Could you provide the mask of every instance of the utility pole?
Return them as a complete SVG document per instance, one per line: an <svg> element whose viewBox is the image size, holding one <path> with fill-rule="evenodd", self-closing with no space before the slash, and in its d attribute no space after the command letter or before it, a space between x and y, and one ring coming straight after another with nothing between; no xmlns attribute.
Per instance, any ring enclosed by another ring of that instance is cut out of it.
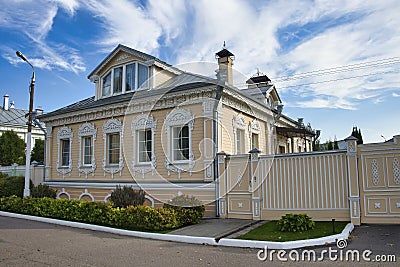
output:
<svg viewBox="0 0 400 267"><path fill-rule="evenodd" d="M33 101L34 97L35 75L34 67L20 51L16 51L16 55L29 64L32 70L32 75L30 85L30 97L29 106L28 117L28 121L27 126L28 124L27 141L26 154L25 175L25 183L23 195L25 197L29 197L30 195L30 173L31 175L30 168L30 154L32 145L31 141L32 123Z"/></svg>

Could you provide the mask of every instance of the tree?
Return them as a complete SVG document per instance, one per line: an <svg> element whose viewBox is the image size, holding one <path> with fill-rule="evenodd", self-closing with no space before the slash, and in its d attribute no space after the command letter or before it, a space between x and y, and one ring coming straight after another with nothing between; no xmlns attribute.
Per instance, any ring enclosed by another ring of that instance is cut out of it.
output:
<svg viewBox="0 0 400 267"><path fill-rule="evenodd" d="M26 146L24 141L13 131L5 131L0 137L0 165L10 165L14 163L20 164L24 164L25 160L25 148Z"/></svg>
<svg viewBox="0 0 400 267"><path fill-rule="evenodd" d="M31 162L34 161L41 163L43 163L44 159L44 140L38 139L37 139L31 153Z"/></svg>
<svg viewBox="0 0 400 267"><path fill-rule="evenodd" d="M351 135L352 136L357 138L358 140L357 139L357 144L363 144L363 140L361 132L361 130L356 127L353 127L353 129Z"/></svg>

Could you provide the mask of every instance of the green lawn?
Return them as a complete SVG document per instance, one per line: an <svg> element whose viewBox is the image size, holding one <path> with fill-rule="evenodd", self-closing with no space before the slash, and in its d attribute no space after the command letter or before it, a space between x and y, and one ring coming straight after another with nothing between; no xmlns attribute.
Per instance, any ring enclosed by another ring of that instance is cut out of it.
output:
<svg viewBox="0 0 400 267"><path fill-rule="evenodd" d="M332 227L332 222L315 222L315 227L314 229L302 232L283 232L279 231L276 221L271 221L262 225L237 238L240 239L255 240L268 241L274 241L281 242L299 240L309 239L322 237L331 235L333 234ZM341 233L343 229L344 229L348 222L335 222L335 234Z"/></svg>

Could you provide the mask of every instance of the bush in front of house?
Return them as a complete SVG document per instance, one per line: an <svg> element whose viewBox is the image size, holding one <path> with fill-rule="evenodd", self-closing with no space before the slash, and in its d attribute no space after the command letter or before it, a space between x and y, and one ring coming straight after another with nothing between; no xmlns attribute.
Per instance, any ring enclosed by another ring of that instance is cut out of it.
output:
<svg viewBox="0 0 400 267"><path fill-rule="evenodd" d="M125 208L129 206L136 206L143 205L145 200L145 192L142 190L134 190L132 187L124 186L123 187L117 186L115 190L111 193L110 199L112 202L114 207Z"/></svg>
<svg viewBox="0 0 400 267"><path fill-rule="evenodd" d="M94 202L90 202L75 200L44 198L21 198L14 196L0 198L0 210L10 212L57 219L94 224L131 230L160 231L174 229L182 226L180 219L184 215L173 209L165 208L153 208L146 206L130 206L126 208L113 208L112 203Z"/></svg>
<svg viewBox="0 0 400 267"><path fill-rule="evenodd" d="M31 197L34 198L42 198L46 197L55 199L57 195L57 191L54 190L47 185L40 184L36 186L33 186L31 189Z"/></svg>
<svg viewBox="0 0 400 267"><path fill-rule="evenodd" d="M23 197L24 186L25 182L25 178L22 176L2 176L4 177L0 177L0 197L8 197L14 195L19 197ZM33 186L32 181L30 181L30 189Z"/></svg>
<svg viewBox="0 0 400 267"><path fill-rule="evenodd" d="M314 229L315 225L315 223L316 222L312 221L312 218L305 214L287 214L283 216L282 216L280 220L276 221L280 231L285 232L303 232L312 229Z"/></svg>
<svg viewBox="0 0 400 267"><path fill-rule="evenodd" d="M200 223L205 211L205 207L201 201L192 196L181 195L174 198L163 206L164 208L174 210L177 214L177 218L180 226L184 226L194 224Z"/></svg>

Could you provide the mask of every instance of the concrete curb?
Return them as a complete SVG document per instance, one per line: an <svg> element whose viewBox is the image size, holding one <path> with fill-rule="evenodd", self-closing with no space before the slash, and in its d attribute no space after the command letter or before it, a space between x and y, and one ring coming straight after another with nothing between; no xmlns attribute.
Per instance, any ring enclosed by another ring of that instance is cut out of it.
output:
<svg viewBox="0 0 400 267"><path fill-rule="evenodd" d="M186 243L197 244L204 244L216 246L241 247L244 248L260 248L262 249L266 247L270 249L290 249L321 245L325 245L330 243L334 243L338 240L346 240L355 226L351 223L347 224L342 233L330 236L314 239L285 242L258 241L222 238L217 242L215 238L207 237L201 237L180 235L152 233L126 230L108 227L75 222L66 221L55 219L6 212L0 211L0 216L29 220L76 228L104 232L121 235L151 239Z"/></svg>

